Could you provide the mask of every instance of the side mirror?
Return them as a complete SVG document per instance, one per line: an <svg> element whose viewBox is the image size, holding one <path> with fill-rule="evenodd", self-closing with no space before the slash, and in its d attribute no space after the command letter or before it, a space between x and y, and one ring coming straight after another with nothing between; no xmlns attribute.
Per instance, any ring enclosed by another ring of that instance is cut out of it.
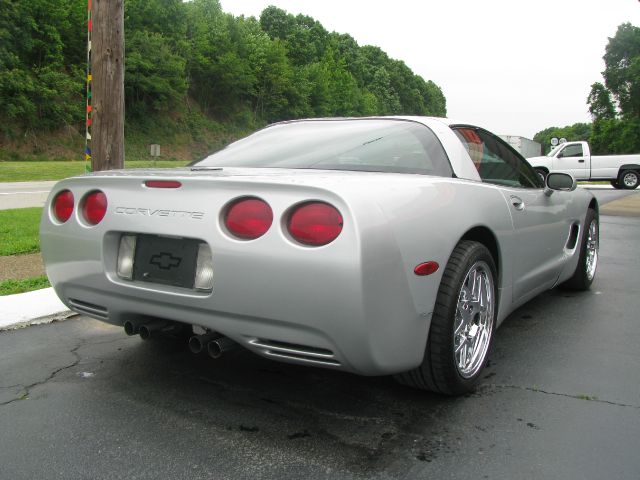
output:
<svg viewBox="0 0 640 480"><path fill-rule="evenodd" d="M550 196L555 190L562 191L574 191L577 187L577 182L571 175L564 173L554 172L556 173L549 173L546 178L545 183L545 195Z"/></svg>

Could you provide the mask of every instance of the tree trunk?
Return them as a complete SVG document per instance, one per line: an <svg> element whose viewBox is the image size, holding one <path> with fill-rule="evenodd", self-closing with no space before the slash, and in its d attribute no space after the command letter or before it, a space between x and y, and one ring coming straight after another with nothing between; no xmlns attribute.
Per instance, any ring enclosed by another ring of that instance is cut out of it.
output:
<svg viewBox="0 0 640 480"><path fill-rule="evenodd" d="M91 64L92 70L92 153L92 170L95 171L124 168L124 0L93 0Z"/></svg>

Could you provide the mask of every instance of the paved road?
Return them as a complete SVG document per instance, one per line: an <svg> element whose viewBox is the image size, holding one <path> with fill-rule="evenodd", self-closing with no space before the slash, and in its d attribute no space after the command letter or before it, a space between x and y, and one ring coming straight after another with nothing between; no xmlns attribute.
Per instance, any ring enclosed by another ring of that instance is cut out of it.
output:
<svg viewBox="0 0 640 480"><path fill-rule="evenodd" d="M640 190L617 190L612 187L608 186L604 186L580 185L579 187L588 189L597 197L600 204L602 205L625 197L640 194Z"/></svg>
<svg viewBox="0 0 640 480"><path fill-rule="evenodd" d="M17 208L38 207L43 206L50 190L57 181L41 181L39 182L22 182L0 183L0 210Z"/></svg>
<svg viewBox="0 0 640 480"><path fill-rule="evenodd" d="M601 264L592 291L581 293L553 290L526 304L508 318L497 333L495 349L480 388L475 394L453 400L397 386L390 378L365 378L331 371L283 365L243 352L235 352L217 361L193 355L172 343L142 341L125 335L120 329L82 317L60 323L0 333L0 478L5 479L272 479L430 478L553 479L640 479L640 372L640 301L639 218L602 216Z"/></svg>

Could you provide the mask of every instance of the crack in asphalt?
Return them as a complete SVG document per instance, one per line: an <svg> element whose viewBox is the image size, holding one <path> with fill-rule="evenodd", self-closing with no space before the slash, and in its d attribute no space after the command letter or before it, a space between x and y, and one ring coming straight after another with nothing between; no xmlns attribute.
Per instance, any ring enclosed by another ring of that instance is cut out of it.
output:
<svg viewBox="0 0 640 480"><path fill-rule="evenodd" d="M482 389L483 387L492 388L513 389L527 391L549 395L564 397L579 400L616 406L636 409L640 410L640 406L638 405L628 404L606 400L603 400L593 396L576 395L564 393L548 391L539 388L511 385L485 384L479 388Z"/></svg>
<svg viewBox="0 0 640 480"><path fill-rule="evenodd" d="M69 364L58 368L54 370L43 380L27 385L19 384L9 387L1 387L3 388L22 387L21 393L18 397L8 401L0 403L0 407L8 405L28 398L30 393L31 389L45 384L57 376L61 372L70 368L72 368L78 365L80 361L80 355L76 352L85 344L82 342L70 350L70 352L75 358L75 360Z"/></svg>
<svg viewBox="0 0 640 480"><path fill-rule="evenodd" d="M22 384L16 384L14 385L4 386L0 386L0 389L9 389L17 387L21 387L24 385Z"/></svg>

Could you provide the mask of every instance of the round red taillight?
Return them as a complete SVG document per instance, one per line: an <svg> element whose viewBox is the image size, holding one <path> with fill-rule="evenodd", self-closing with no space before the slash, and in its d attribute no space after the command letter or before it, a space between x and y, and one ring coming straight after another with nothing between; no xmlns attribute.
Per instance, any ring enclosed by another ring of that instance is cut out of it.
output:
<svg viewBox="0 0 640 480"><path fill-rule="evenodd" d="M265 234L269 229L273 221L273 213L271 207L264 201L260 199L251 197L247 198L245 197L234 202L227 208L224 220L225 225L229 232L240 239L249 240L258 238Z"/></svg>
<svg viewBox="0 0 640 480"><path fill-rule="evenodd" d="M303 244L313 246L320 246L328 244L337 238L341 232L343 227L343 219L339 211L334 207L326 203L320 202L310 202L297 207L290 215L287 224L288 231L295 240Z"/></svg>
<svg viewBox="0 0 640 480"><path fill-rule="evenodd" d="M55 217L59 222L63 223L67 221L71 216L73 212L74 204L74 197L71 191L65 190L57 194L53 202L53 213Z"/></svg>
<svg viewBox="0 0 640 480"><path fill-rule="evenodd" d="M105 194L100 191L93 191L86 196L83 203L82 208L83 217L88 224L92 225L96 225L101 222L105 215L107 210L107 199Z"/></svg>

